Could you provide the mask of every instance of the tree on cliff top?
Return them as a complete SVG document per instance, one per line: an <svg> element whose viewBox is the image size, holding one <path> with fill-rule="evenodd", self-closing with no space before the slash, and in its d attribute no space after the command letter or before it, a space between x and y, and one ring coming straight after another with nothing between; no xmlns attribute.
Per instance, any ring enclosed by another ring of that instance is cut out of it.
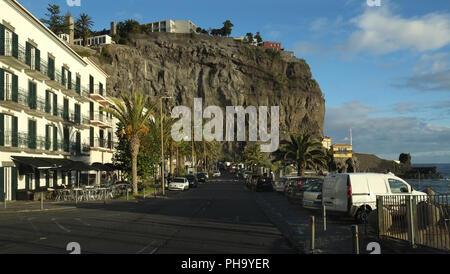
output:
<svg viewBox="0 0 450 274"><path fill-rule="evenodd" d="M223 24L223 28L221 29L222 31L222 36L227 36L229 37L231 35L232 31L232 29L234 26L231 22L230 20L226 20Z"/></svg>
<svg viewBox="0 0 450 274"><path fill-rule="evenodd" d="M44 15L47 17L39 20L46 25L50 30L56 34L68 33L69 31L69 24L67 24L65 20L65 16L61 15L61 10L59 5L53 4L48 4L47 11L49 12Z"/></svg>
<svg viewBox="0 0 450 274"><path fill-rule="evenodd" d="M75 28L77 35L83 39L83 46L87 47L88 43L88 39L91 35L92 33L91 29L94 23L93 22L92 18L88 15L84 13L82 15L81 13L75 24Z"/></svg>

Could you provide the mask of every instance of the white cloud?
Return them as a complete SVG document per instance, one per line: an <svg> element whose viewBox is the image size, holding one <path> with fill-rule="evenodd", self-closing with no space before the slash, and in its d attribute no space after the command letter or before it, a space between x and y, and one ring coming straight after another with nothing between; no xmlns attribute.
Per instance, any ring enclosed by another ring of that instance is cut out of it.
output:
<svg viewBox="0 0 450 274"><path fill-rule="evenodd" d="M383 54L405 49L411 49L421 52L431 50L437 50L445 46L450 44L450 14L431 13L420 17L406 18L391 13L386 5L384 8L368 9L361 15L351 20L358 29L353 32L348 41L350 47L357 51L362 51L367 50L379 54Z"/></svg>
<svg viewBox="0 0 450 274"><path fill-rule="evenodd" d="M411 153L415 162L450 162L450 144L448 141L450 138L450 127L440 126L435 125L425 122L413 117L403 117L389 116L381 118L374 115L382 114L381 110L353 101L344 104L340 106L328 107L327 110L325 128L325 134L333 138L335 142L341 142L347 140L349 133L349 129L353 128L353 139L355 151L374 154L384 157L390 156L389 159L397 159L400 153Z"/></svg>
<svg viewBox="0 0 450 274"><path fill-rule="evenodd" d="M402 50L411 50L419 52L423 52L439 50L446 46L450 45L450 13L431 13L421 16L408 18L397 15L390 11L387 5L377 8L366 8L362 14L349 20L345 20L341 17L331 20L324 17L320 17L313 21L310 26L310 30L314 35L325 34L330 38L334 37L341 41L330 45L318 45L312 42L300 42L296 45L295 50L297 54L314 54L316 53L325 54L338 52L347 54L350 53L355 54L361 52L367 52L375 54L386 54ZM348 31L346 26L351 26L352 30ZM439 62L435 64L439 67Z"/></svg>

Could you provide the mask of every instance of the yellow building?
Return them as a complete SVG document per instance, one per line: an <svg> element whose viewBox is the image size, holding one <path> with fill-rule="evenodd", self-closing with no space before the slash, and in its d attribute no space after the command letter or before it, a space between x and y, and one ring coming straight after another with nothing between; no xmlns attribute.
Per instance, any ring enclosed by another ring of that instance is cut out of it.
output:
<svg viewBox="0 0 450 274"><path fill-rule="evenodd" d="M332 149L333 157L336 158L352 158L353 156L353 150L351 145L345 144L335 144L331 147Z"/></svg>
<svg viewBox="0 0 450 274"><path fill-rule="evenodd" d="M322 141L323 147L327 149L328 151L331 148L332 140L330 137L324 137Z"/></svg>

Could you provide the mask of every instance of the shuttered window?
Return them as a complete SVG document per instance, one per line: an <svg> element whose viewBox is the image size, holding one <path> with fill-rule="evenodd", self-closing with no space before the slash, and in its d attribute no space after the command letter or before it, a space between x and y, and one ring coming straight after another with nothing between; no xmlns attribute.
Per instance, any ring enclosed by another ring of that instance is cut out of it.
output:
<svg viewBox="0 0 450 274"><path fill-rule="evenodd" d="M31 149L36 149L36 121L30 120L29 119L28 128L28 147Z"/></svg>

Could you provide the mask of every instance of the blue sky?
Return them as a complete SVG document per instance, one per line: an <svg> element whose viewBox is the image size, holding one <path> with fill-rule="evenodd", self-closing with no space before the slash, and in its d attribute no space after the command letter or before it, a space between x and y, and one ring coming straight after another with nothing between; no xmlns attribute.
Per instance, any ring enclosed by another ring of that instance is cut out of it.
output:
<svg viewBox="0 0 450 274"><path fill-rule="evenodd" d="M69 7L66 0L22 0L22 4L39 18L43 17L49 2L59 4L64 12L69 11L75 16L82 12L88 13L94 20L96 29L110 28L108 23L132 18L142 23L165 19L189 19L202 28L217 28L229 18L234 24L233 36L241 36L248 32L260 32L265 40L282 42L285 49L294 51L297 57L303 58L310 64L314 78L319 82L327 102L325 134L333 138L335 142L348 142L349 128L353 128L354 149L359 152L372 153L387 159L397 159L401 152L412 153L414 163L450 163L450 2L446 0L381 0L381 7L368 7L366 0L280 0L276 1L256 0L225 1L187 0L157 1L131 0L114 1L98 0L81 0L81 7Z"/></svg>

